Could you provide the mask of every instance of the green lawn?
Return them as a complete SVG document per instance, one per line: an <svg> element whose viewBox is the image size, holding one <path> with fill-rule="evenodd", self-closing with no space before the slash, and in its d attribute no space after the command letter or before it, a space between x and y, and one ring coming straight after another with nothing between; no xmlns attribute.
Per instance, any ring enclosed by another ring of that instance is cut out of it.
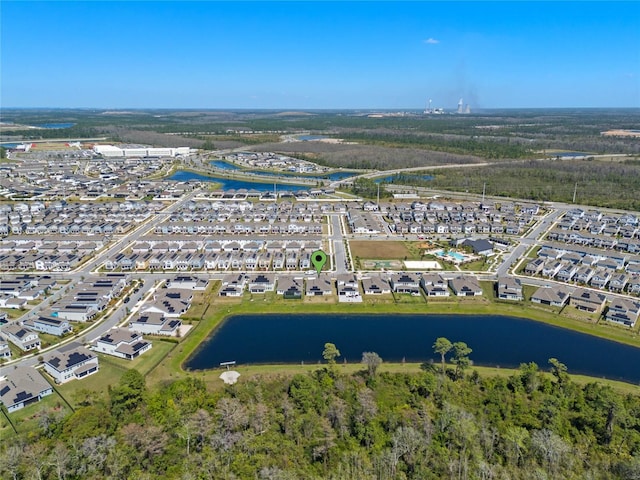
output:
<svg viewBox="0 0 640 480"><path fill-rule="evenodd" d="M53 413L63 415L71 414L71 411L62 398L55 392L55 391L51 395L44 397L41 401L37 402L17 411L8 414L9 418L20 435L40 428L39 423L43 414L48 413ZM15 436L14 430L9 425L4 415L0 413L0 440Z"/></svg>
<svg viewBox="0 0 640 480"><path fill-rule="evenodd" d="M146 376L176 345L175 343L159 340L154 340L152 348L141 356L131 361L115 357L109 355L99 354L100 369L98 373L89 376L81 380L74 380L63 385L57 386L59 391L72 406L76 406L80 400L82 393L87 391L99 394L105 394L110 386L114 386L118 384L122 375L129 369L134 368Z"/></svg>

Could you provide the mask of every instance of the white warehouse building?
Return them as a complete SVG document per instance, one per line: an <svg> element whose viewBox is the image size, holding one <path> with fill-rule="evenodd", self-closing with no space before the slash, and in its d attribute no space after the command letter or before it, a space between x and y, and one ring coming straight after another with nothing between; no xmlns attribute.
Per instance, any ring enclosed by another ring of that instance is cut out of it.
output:
<svg viewBox="0 0 640 480"><path fill-rule="evenodd" d="M175 157L181 155L187 155L191 152L189 147L168 148L160 147L155 148L149 147L125 148L121 148L111 145L95 145L93 149L96 154L111 158L118 157L138 158L143 157Z"/></svg>

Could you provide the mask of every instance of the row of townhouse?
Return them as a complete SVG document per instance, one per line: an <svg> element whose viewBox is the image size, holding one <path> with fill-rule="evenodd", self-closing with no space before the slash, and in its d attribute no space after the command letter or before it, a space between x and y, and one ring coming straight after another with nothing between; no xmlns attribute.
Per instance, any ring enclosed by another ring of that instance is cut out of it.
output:
<svg viewBox="0 0 640 480"><path fill-rule="evenodd" d="M601 289L607 289L614 292L640 293L640 256L619 252L612 252L590 248L556 243L547 243L539 250L536 258L528 262L523 272L528 275L552 278L565 283L579 283Z"/></svg>
<svg viewBox="0 0 640 480"><path fill-rule="evenodd" d="M163 223L155 227L154 234L163 235L173 234L196 235L221 235L225 234L240 235L253 235L257 234L264 235L315 235L322 234L322 223L298 223L292 222L284 223L240 223L242 222L214 223L176 222Z"/></svg>
<svg viewBox="0 0 640 480"><path fill-rule="evenodd" d="M59 255L23 254L8 254L0 255L0 270L7 271L38 271L67 272L80 265L85 259L84 255L66 253Z"/></svg>
<svg viewBox="0 0 640 480"><path fill-rule="evenodd" d="M618 236L626 238L640 237L640 231L637 230L640 226L640 217L630 212L622 214L612 213L605 213L598 210L586 210L575 208L566 213L557 223L558 228L563 230L586 231L593 234L602 234L612 236Z"/></svg>
<svg viewBox="0 0 640 480"><path fill-rule="evenodd" d="M202 221L211 215L219 220L225 220L231 218L244 218L245 215L249 215L253 218L274 219L282 215L289 215L300 218L312 215L335 213L346 213L349 208L360 208L360 202L353 202L349 204L341 202L325 202L312 200L303 202L294 202L287 200L276 202L260 202L229 200L207 200L199 199L185 202L175 213L184 217ZM209 192L209 195L223 196L225 191ZM234 215L242 215L237 217L231 217ZM224 217L216 217L221 214Z"/></svg>
<svg viewBox="0 0 640 480"><path fill-rule="evenodd" d="M495 234L520 235L524 232L525 225L513 223L506 224L496 223L484 223L480 222L476 223L471 222L463 223L432 223L428 221L424 223L412 222L395 222L390 224L391 231L398 234L454 235Z"/></svg>
<svg viewBox="0 0 640 480"><path fill-rule="evenodd" d="M296 251L274 252L265 251L260 253L253 252L219 253L177 253L155 254L151 253L141 254L119 254L112 259L106 260L103 267L107 270L119 269L123 271L142 270L173 270L178 271L201 270L216 270L220 271L231 270L305 270L311 267L310 257L312 252L307 251L301 252Z"/></svg>
<svg viewBox="0 0 640 480"><path fill-rule="evenodd" d="M604 293L584 288L574 288L564 285L552 285L538 288L531 297L531 302L549 306L560 307L570 305L580 310L590 313L605 313L604 318L608 321L614 322L629 327L634 327L640 315L640 301L631 298L615 297L609 303Z"/></svg>
<svg viewBox="0 0 640 480"><path fill-rule="evenodd" d="M0 278L0 297L9 298L15 298L27 300L33 300L40 297L57 285L57 281L52 276L44 275L37 275L24 274L12 276L7 275Z"/></svg>
<svg viewBox="0 0 640 480"><path fill-rule="evenodd" d="M79 239L76 241L70 241L69 237L58 235L56 236L52 235L36 239L26 236L18 236L0 241L0 253L56 253L60 254L67 253L79 253L88 254L102 248L103 244L102 240L94 241Z"/></svg>
<svg viewBox="0 0 640 480"><path fill-rule="evenodd" d="M281 240L249 239L243 239L233 235L231 238L225 237L209 237L198 239L190 239L186 237L170 241L158 240L162 237L146 237L142 240L135 242L131 247L132 253L145 253L150 252L163 253L167 252L171 253L178 252L195 253L201 251L206 253L235 252L241 251L250 252L258 252L264 250L273 252L284 250L307 250L314 251L321 248L322 242L319 238L300 238Z"/></svg>
<svg viewBox="0 0 640 480"><path fill-rule="evenodd" d="M97 204L90 203L68 204L64 202L53 202L50 206L35 212L18 210L10 211L0 209L0 235L4 236L9 235L105 235L124 233L137 224L147 219L155 211L164 207L161 203L137 202L134 209L132 202L117 202Z"/></svg>
<svg viewBox="0 0 640 480"><path fill-rule="evenodd" d="M125 233L129 230L136 224L132 221L117 223L113 222L105 224L104 220L95 220L95 221L80 223L73 222L59 223L53 222L33 224L26 224L22 223L12 224L0 223L0 235L59 235L76 235L91 236L121 234Z"/></svg>
<svg viewBox="0 0 640 480"><path fill-rule="evenodd" d="M555 228L546 235L548 240L570 244L583 245L589 247L620 251L632 254L640 254L640 236L626 237L611 236L587 233L579 231L565 230L559 228Z"/></svg>

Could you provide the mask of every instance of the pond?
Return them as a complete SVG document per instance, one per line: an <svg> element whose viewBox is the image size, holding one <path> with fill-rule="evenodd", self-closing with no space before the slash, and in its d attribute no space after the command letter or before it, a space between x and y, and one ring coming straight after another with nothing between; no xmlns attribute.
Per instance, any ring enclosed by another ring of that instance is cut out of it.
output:
<svg viewBox="0 0 640 480"><path fill-rule="evenodd" d="M215 368L222 362L235 361L239 364L316 363L322 360L323 345L327 342L335 343L342 355L337 361L360 362L363 351L375 351L386 361L420 362L440 359L433 352L432 346L437 337L445 337L453 341L465 341L473 350L471 358L476 365L516 367L525 362L535 362L543 369L548 369L548 359L554 357L568 366L569 373L582 374L640 384L640 349L580 333L521 318L491 315L298 315L279 314L275 315L245 315L233 316L226 320L186 363L186 368L195 370Z"/></svg>
<svg viewBox="0 0 640 480"><path fill-rule="evenodd" d="M291 192L303 190L309 190L312 186L307 186L288 184L276 182L253 182L225 177L207 176L188 171L184 171L180 170L173 174L168 180L181 181L189 181L193 180L220 183L222 190L240 189L255 190L261 192L274 191L274 183L279 191L287 190Z"/></svg>

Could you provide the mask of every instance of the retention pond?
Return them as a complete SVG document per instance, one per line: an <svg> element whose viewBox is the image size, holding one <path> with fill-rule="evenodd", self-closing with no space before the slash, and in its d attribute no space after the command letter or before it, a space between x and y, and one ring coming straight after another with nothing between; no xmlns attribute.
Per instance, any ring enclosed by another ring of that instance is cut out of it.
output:
<svg viewBox="0 0 640 480"><path fill-rule="evenodd" d="M222 362L235 361L240 364L317 363L322 360L322 351L326 342L335 343L342 355L337 361L359 362L364 351L375 351L386 361L394 362L405 361L410 362L439 361L439 356L433 353L432 346L437 337L445 337L452 341L465 341L473 350L471 358L476 365L518 367L521 363L536 362L543 370L548 368L548 359L554 357L568 366L568 372L640 384L640 349L584 334L521 318L487 315L302 315L271 314L267 315L242 315L230 317L204 342L186 364L186 368L196 370L215 368Z"/></svg>

